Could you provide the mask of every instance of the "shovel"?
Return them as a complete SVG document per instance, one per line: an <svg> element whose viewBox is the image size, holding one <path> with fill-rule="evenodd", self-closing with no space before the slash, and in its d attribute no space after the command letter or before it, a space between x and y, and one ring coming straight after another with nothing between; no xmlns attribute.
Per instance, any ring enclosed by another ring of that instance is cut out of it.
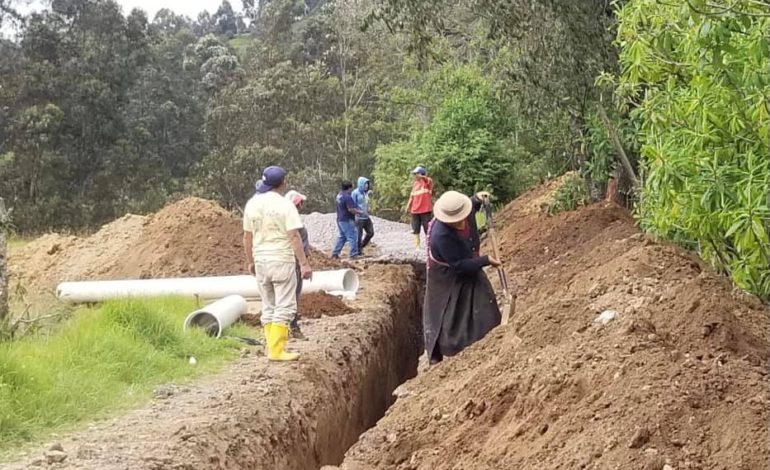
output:
<svg viewBox="0 0 770 470"><path fill-rule="evenodd" d="M501 307L501 324L506 325L513 316L515 312L515 305L516 295L509 288L507 277L502 265L497 268L502 288L502 295L503 299ZM495 258L501 260L500 254L493 223L491 206L487 200L483 202L486 219L487 230L491 241Z"/></svg>

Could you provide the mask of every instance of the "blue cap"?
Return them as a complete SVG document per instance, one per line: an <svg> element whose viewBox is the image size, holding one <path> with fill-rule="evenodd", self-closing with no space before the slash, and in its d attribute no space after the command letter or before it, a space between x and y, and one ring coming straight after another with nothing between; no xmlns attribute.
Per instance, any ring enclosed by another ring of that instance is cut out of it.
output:
<svg viewBox="0 0 770 470"><path fill-rule="evenodd" d="M257 192L261 193L265 193L278 187L284 182L287 172L282 167L276 166L269 166L263 170L262 178L256 185Z"/></svg>
<svg viewBox="0 0 770 470"><path fill-rule="evenodd" d="M413 171L412 173L415 174L419 174L424 176L427 175L427 170L422 166L417 166Z"/></svg>

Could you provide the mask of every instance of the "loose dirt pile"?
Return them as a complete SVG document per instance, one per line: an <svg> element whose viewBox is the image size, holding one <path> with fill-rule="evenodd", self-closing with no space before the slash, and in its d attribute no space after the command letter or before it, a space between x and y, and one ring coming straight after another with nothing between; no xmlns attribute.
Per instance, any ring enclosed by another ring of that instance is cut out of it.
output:
<svg viewBox="0 0 770 470"><path fill-rule="evenodd" d="M320 292L311 292L300 296L298 309L302 318L310 319L319 318L323 316L338 316L350 314L356 311L340 299L334 296Z"/></svg>
<svg viewBox="0 0 770 470"><path fill-rule="evenodd" d="M134 243L129 252L131 257L118 261L109 273L110 277L138 278L177 277L242 274L245 269L242 244L242 223L214 202L196 198L187 198L164 208L149 219L141 236Z"/></svg>
<svg viewBox="0 0 770 470"><path fill-rule="evenodd" d="M407 391L373 430L368 431L348 453L343 469L467 469L535 468L552 469L765 469L770 458L768 426L770 393L766 364L770 354L770 323L767 309L755 298L739 292L694 256L678 248L656 243L636 231L629 217L615 205L595 205L554 217L531 211L533 193L501 211L506 223L499 234L504 243L503 258L520 288L517 314L510 325L493 330L485 339L406 384ZM617 313L605 326L594 320L607 309Z"/></svg>
<svg viewBox="0 0 770 470"><path fill-rule="evenodd" d="M356 309L348 305L342 300L337 297L321 292L313 292L300 295L298 309L301 319L317 319L323 316L330 317L340 316L355 313ZM240 316L240 321L248 325L258 327L262 326L261 325L259 312L254 314L244 314Z"/></svg>
<svg viewBox="0 0 770 470"><path fill-rule="evenodd" d="M10 264L15 284L22 286L31 293L52 292L56 285L63 281L106 279L170 277L183 277L242 274L246 271L243 257L241 221L213 202L197 198L187 198L168 206L152 216L146 217L129 214L106 225L92 236L80 237L51 234L40 237L17 251L11 253ZM340 268L340 263L319 252L313 252L310 259L316 270Z"/></svg>

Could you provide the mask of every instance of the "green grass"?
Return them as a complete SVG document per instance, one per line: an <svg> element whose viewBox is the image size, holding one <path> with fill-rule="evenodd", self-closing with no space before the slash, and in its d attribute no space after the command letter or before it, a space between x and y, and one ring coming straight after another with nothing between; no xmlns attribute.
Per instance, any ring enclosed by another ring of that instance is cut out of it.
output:
<svg viewBox="0 0 770 470"><path fill-rule="evenodd" d="M7 242L9 251L18 250L22 248L32 241L32 238L28 238L17 236L10 236Z"/></svg>
<svg viewBox="0 0 770 470"><path fill-rule="evenodd" d="M250 35L246 34L244 35L238 35L234 37L228 41L229 46L234 49L239 56L243 55L251 44L253 40Z"/></svg>
<svg viewBox="0 0 770 470"><path fill-rule="evenodd" d="M96 308L81 309L49 335L24 338L13 342L0 343L0 454L19 444L43 438L52 432L72 427L87 420L102 418L114 411L136 405L149 398L154 386L164 383L182 381L211 370L237 354L238 344L231 340L210 338L199 331L182 331L184 317L195 308L193 300L167 299L110 301ZM240 326L227 332L232 335L253 336L255 332L247 327ZM190 355L196 357L197 365L188 364Z"/></svg>

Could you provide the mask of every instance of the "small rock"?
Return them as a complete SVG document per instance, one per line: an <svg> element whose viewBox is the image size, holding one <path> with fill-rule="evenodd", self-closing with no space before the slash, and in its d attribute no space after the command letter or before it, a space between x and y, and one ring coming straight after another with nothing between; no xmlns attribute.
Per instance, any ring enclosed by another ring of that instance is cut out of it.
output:
<svg viewBox="0 0 770 470"><path fill-rule="evenodd" d="M442 413L440 409L436 408L434 408L431 412L431 418L435 420L440 420L442 416Z"/></svg>
<svg viewBox="0 0 770 470"><path fill-rule="evenodd" d="M165 399L169 398L174 395L175 391L173 387L169 386L159 386L154 391L155 398L160 399Z"/></svg>
<svg viewBox="0 0 770 470"><path fill-rule="evenodd" d="M671 465L667 464L664 465L662 470L674 470L674 469Z"/></svg>
<svg viewBox="0 0 770 470"><path fill-rule="evenodd" d="M613 320L619 317L619 313L614 310L605 310L598 316L594 319L594 323L599 323L602 325L606 325Z"/></svg>
<svg viewBox="0 0 770 470"><path fill-rule="evenodd" d="M392 393L392 395L397 399L404 398L410 395L410 393L406 386L406 384L400 384Z"/></svg>
<svg viewBox="0 0 770 470"><path fill-rule="evenodd" d="M398 437L396 433L394 432L390 433L386 436L387 443L393 444L397 441Z"/></svg>
<svg viewBox="0 0 770 470"><path fill-rule="evenodd" d="M649 430L645 428L639 428L634 434L629 442L628 447L632 449L642 448L649 440L651 436Z"/></svg>
<svg viewBox="0 0 770 470"><path fill-rule="evenodd" d="M544 423L538 427L538 433L541 435L545 434L548 430L549 429L549 425L546 423Z"/></svg>
<svg viewBox="0 0 770 470"><path fill-rule="evenodd" d="M55 443L49 447L49 450L52 451L57 451L64 452L64 449L61 443Z"/></svg>
<svg viewBox="0 0 770 470"><path fill-rule="evenodd" d="M35 459L30 463L30 466L36 467L40 467L43 466L47 463L45 458L41 457L39 457Z"/></svg>
<svg viewBox="0 0 770 470"><path fill-rule="evenodd" d="M63 462L67 458L67 454L65 452L56 450L48 451L45 454L46 461L50 464Z"/></svg>
<svg viewBox="0 0 770 470"><path fill-rule="evenodd" d="M644 450L644 453L648 455L652 455L653 456L658 454L658 450L655 448L648 448Z"/></svg>

